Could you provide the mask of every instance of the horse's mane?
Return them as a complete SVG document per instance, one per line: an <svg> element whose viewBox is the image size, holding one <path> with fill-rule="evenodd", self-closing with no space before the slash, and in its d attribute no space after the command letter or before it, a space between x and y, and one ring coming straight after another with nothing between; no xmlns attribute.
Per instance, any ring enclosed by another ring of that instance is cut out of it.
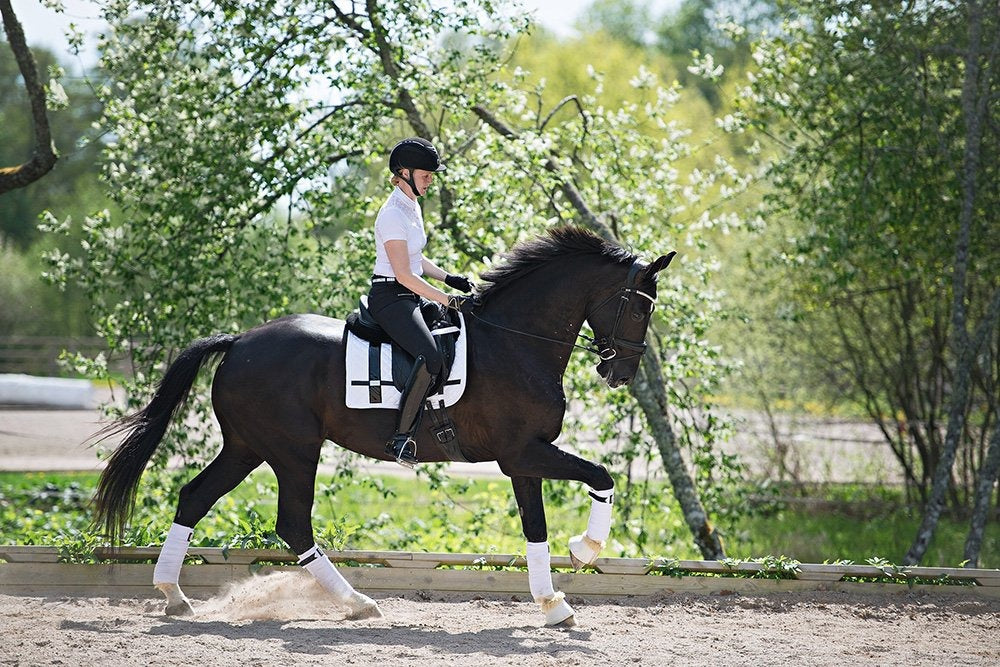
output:
<svg viewBox="0 0 1000 667"><path fill-rule="evenodd" d="M483 273L481 278L485 284L479 287L479 295L484 302L497 292L541 266L553 260L574 255L591 255L604 257L615 263L631 264L637 257L615 243L606 240L584 229L573 226L562 226L548 230L547 234L534 239L517 244L509 253L505 254L505 261Z"/></svg>

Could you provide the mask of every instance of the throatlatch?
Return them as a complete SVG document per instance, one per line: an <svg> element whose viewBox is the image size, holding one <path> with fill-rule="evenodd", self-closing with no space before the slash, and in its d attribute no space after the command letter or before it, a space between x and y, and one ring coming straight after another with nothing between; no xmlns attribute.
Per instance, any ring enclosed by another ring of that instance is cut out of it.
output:
<svg viewBox="0 0 1000 667"><path fill-rule="evenodd" d="M396 435L386 444L386 453L391 454L398 463L406 467L413 467L418 461L416 455L416 445L413 436L419 424L424 402L434 380L434 376L427 370L424 356L418 356L401 396Z"/></svg>

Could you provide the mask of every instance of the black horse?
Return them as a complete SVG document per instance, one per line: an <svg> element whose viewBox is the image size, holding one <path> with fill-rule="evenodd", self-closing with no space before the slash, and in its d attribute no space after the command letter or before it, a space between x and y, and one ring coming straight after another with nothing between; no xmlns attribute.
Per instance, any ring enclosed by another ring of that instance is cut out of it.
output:
<svg viewBox="0 0 1000 667"><path fill-rule="evenodd" d="M563 227L514 248L502 264L484 273L480 307L466 319L469 339L467 390L450 412L459 432L463 456L471 462L494 461L511 480L528 546L529 584L550 625L573 623L573 611L552 588L542 492L542 478L583 481L594 497L587 531L570 541L570 552L576 565L593 563L609 532L613 481L605 468L563 451L552 444L560 433L566 404L561 378L585 321L596 335L586 348L598 355L597 371L612 388L632 381L646 347L644 339L655 301L657 273L669 264L673 252L646 265L622 248L578 228ZM395 428L394 410L345 408L345 322L317 315L293 315L274 320L239 335L221 334L194 341L169 367L151 402L142 410L112 425L104 434L126 433L101 475L95 498L96 521L114 544L119 543L132 512L140 478L172 418L182 405L201 366L215 354L224 354L212 384L212 402L224 438L221 450L210 464L180 490L175 520L159 558L153 583L167 595L167 614L192 613L176 581L192 530L213 505L265 461L273 469L279 485L276 531L353 618L380 615L375 602L352 590L314 543L311 521L316 471L325 439L375 459L391 460L384 449ZM420 460L428 462L448 460L425 425L415 436Z"/></svg>

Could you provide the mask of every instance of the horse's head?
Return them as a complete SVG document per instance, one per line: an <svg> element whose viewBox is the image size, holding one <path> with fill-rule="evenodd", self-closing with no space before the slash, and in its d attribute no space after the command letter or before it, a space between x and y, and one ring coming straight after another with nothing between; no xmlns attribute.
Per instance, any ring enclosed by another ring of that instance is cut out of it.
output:
<svg viewBox="0 0 1000 667"><path fill-rule="evenodd" d="M639 364L646 348L645 336L655 306L656 296L656 281L658 272L667 267L676 253L671 252L658 258L649 265L643 265L638 259L631 265L622 285L590 310L587 320L594 333L594 346L601 358L596 370L612 388L629 383L637 373Z"/></svg>
<svg viewBox="0 0 1000 667"><path fill-rule="evenodd" d="M484 318L473 312L475 321L520 337L520 341L532 339L590 351L600 355L597 371L611 387L622 386L634 378L646 347L645 336L655 304L657 274L669 264L676 253L661 256L647 266L619 245L581 228L568 226L551 229L545 236L519 243L507 256L507 260L481 275L489 283L481 293ZM527 316L537 318L561 316L565 326L557 326L555 337L537 325L525 326L520 322ZM578 344L570 336L580 337L581 315L595 334L586 348ZM553 360L562 359L560 372L564 372L567 354L553 355ZM524 306L531 303L541 304L540 308L533 310Z"/></svg>

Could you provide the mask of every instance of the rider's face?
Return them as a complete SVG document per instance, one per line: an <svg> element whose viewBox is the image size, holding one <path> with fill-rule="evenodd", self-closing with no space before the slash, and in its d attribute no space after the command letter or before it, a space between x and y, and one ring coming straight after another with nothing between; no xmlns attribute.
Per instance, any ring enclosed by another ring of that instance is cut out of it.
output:
<svg viewBox="0 0 1000 667"><path fill-rule="evenodd" d="M426 193L434 178L434 173L423 169L413 169L412 171L413 179L419 192L414 194L422 195Z"/></svg>

